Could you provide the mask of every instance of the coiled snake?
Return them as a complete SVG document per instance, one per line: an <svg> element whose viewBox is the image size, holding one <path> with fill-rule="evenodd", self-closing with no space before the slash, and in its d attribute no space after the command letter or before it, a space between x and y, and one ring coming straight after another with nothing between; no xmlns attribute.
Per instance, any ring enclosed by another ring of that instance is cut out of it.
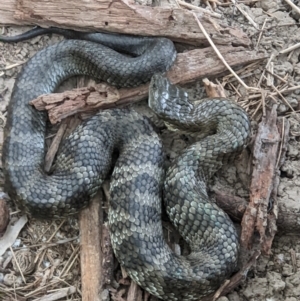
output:
<svg viewBox="0 0 300 301"><path fill-rule="evenodd" d="M111 47L133 53L135 57L124 56L104 46L87 41L67 40L38 52L23 68L16 81L8 111L3 152L3 164L5 172L5 187L12 199L16 201L20 208L38 217L59 217L73 214L87 204L89 199L98 190L110 169L112 152L118 148L119 156L113 171L110 190L111 196L109 223L113 248L116 256L131 278L152 294L165 300L195 300L214 291L235 268L239 248L237 234L229 217L209 199L206 190L206 182L223 164L233 159L245 146L249 136L250 124L247 115L238 105L226 99L207 99L193 103L189 101L187 93L169 82L165 77L157 73L169 69L175 59L176 53L172 42L163 38L143 38L96 34L88 34L95 41L99 40ZM63 142L56 160L55 169L51 175L45 174L42 168L45 148L46 115L33 109L27 102L42 94L53 92L64 79L77 74L89 75L106 81L114 85L131 87L149 81L152 75L149 93L149 106L166 121L180 126L184 130L201 131L210 135L185 149L172 164L164 177L163 164L164 158L161 142L148 120L131 109L116 109L103 111L84 122ZM191 252L187 257L176 255L164 240L161 221L161 190L163 190L166 209L173 223L190 246Z"/></svg>

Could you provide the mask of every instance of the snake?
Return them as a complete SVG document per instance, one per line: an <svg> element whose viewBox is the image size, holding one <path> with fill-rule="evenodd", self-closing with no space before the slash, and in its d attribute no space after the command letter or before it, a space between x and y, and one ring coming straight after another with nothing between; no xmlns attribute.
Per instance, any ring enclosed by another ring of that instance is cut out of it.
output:
<svg viewBox="0 0 300 301"><path fill-rule="evenodd" d="M157 37L144 37L97 33L80 33L80 40L72 31L68 39L47 47L36 53L23 67L15 83L7 113L7 120L4 132L3 160L5 188L9 195L23 211L40 218L59 218L77 213L82 208L86 206L113 168L110 180L110 203L108 222L114 254L133 281L150 293L163 300L197 300L215 291L236 269L239 252L239 244L237 232L229 216L208 197L207 182L223 165L234 161L242 150L247 146L251 130L249 116L237 103L225 98L210 98L192 102L184 89L171 83L163 72L170 69L176 57L175 45L168 39ZM186 148L176 157L165 172L165 155L160 137L150 121L130 107L104 110L85 120L61 143L51 175L43 171L47 117L44 112L37 112L28 102L42 94L54 92L63 80L75 75L85 75L100 79L118 87L133 87L150 81L148 105L167 124L171 124L183 131L200 133L203 137ZM187 255L181 255L173 251L164 238L161 216L162 212L162 198L170 220L188 244L191 252ZM118 155L116 162L112 160L113 154L117 149ZM0 41L5 41L5 37L1 37Z"/></svg>

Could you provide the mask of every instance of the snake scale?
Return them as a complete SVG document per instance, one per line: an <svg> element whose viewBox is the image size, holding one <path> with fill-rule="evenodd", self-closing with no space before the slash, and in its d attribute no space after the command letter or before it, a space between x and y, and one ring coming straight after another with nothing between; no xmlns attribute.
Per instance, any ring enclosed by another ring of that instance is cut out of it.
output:
<svg viewBox="0 0 300 301"><path fill-rule="evenodd" d="M16 81L8 109L3 158L6 190L19 207L34 216L47 218L66 216L75 213L85 206L101 185L111 168L113 150L118 149L119 155L111 176L110 195L109 225L114 253L131 278L150 293L164 300L196 300L214 291L235 268L239 249L238 238L234 227L228 216L209 199L206 189L207 180L224 164L234 159L246 145L250 131L250 122L244 110L230 100L218 98L191 102L184 90L171 84L167 78L160 74L170 68L176 57L176 52L172 42L164 38L145 38L99 34L86 34L91 41L75 40L66 40L42 50L32 57L23 68ZM164 169L164 154L161 141L148 120L130 108L101 111L84 122L63 141L56 159L55 168L50 176L43 171L45 144L46 115L33 109L27 102L42 94L53 92L64 79L79 74L88 75L108 82L119 87L132 87L151 80L149 92L149 107L167 122L177 125L183 130L204 132L206 137L186 148L173 162L165 174ZM187 257L174 254L164 239L161 220L161 199L163 193L166 211L172 222L189 245L191 252ZM133 57L124 56L107 47L133 54ZM101 41L105 46L94 43Z"/></svg>

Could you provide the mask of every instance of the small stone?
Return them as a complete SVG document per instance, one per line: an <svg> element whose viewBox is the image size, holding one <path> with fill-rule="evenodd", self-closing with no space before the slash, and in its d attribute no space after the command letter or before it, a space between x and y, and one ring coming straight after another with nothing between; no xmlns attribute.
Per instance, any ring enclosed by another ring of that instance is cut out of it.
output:
<svg viewBox="0 0 300 301"><path fill-rule="evenodd" d="M229 301L240 301L240 298L237 292L233 291L232 293L228 294L228 297Z"/></svg>
<svg viewBox="0 0 300 301"><path fill-rule="evenodd" d="M288 147L288 153L289 157L294 158L298 156L299 152L297 147L293 147L295 146L289 144Z"/></svg>
<svg viewBox="0 0 300 301"><path fill-rule="evenodd" d="M262 296L266 296L268 290L267 286L268 287L267 279L265 278L255 278L250 280L249 281L247 286L243 292L242 292L245 297L250 300L257 300Z"/></svg>
<svg viewBox="0 0 300 301"><path fill-rule="evenodd" d="M229 299L227 297L223 296L219 298L218 297L217 301L229 301Z"/></svg>
<svg viewBox="0 0 300 301"><path fill-rule="evenodd" d="M286 284L285 283L281 278L281 274L274 272L269 272L267 273L267 277L269 284L269 293L270 295L274 295L274 293L277 293L282 291L283 290L284 290Z"/></svg>
<svg viewBox="0 0 300 301"><path fill-rule="evenodd" d="M284 113L288 111L289 109L289 107L283 104L280 104L277 109L278 113Z"/></svg>
<svg viewBox="0 0 300 301"><path fill-rule="evenodd" d="M298 272L294 274L289 277L286 278L286 288L285 292L286 296L299 296L300 294L300 271L298 271Z"/></svg>
<svg viewBox="0 0 300 301"><path fill-rule="evenodd" d="M278 9L279 7L279 3L277 3L281 1L276 0L278 1L270 0L261 0L258 4L257 6L260 6L263 10L267 11L271 9L273 9L271 10Z"/></svg>
<svg viewBox="0 0 300 301"><path fill-rule="evenodd" d="M282 275L286 277L289 276L293 275L293 267L292 265L284 264L282 271Z"/></svg>
<svg viewBox="0 0 300 301"><path fill-rule="evenodd" d="M4 277L3 282L5 285L10 286L14 285L17 279L16 275L12 274L6 274Z"/></svg>

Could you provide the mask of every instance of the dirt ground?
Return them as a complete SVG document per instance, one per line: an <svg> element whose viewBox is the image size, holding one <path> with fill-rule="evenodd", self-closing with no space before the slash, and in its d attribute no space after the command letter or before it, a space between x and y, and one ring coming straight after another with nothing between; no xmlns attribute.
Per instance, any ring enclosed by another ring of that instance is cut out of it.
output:
<svg viewBox="0 0 300 301"><path fill-rule="evenodd" d="M67 287L74 288L69 296L50 300L81 300L80 258L78 221L76 217L57 221L44 221L29 219L13 244L0 258L0 300L47 300L38 298L55 293ZM273 84L267 83L268 73L262 82L265 90L273 91L274 87L282 87L288 83L290 87L300 85L300 47L283 54L279 52L300 42L299 15L283 0L238 1L240 7L249 18L233 5L217 5L216 12L222 14L222 23L241 28L251 37L253 49L266 51L270 58L273 53ZM274 241L271 256L260 256L254 269L249 272L244 282L226 297L220 297L218 301L300 301L300 235L289 233L287 228L284 235L279 232ZM278 103L278 115L289 119L290 131L287 158L282 168L278 193L278 201L283 203L293 211L300 213L300 141L299 111L300 105L300 89L286 93L282 97L276 96L271 101ZM58 42L63 38L54 35L37 37L27 42L12 44L0 44L0 144L3 144L3 129L6 118L6 109L16 77L24 63L40 49ZM225 189L234 195L249 199L250 170L238 161L234 165L225 167L212 179L211 188ZM170 132L146 107L146 102L135 104L137 110L151 118L161 131L168 157L171 161L180 150L188 145L193 138L177 132ZM261 100L247 100L247 93L231 76L217 79L222 83L226 84L225 89L228 96L240 102L248 111L252 119L254 132L262 115ZM240 73L243 79L249 86L255 86L261 77L267 61L262 61L248 72L244 69ZM186 87L192 98L196 99L205 96L202 82L201 81ZM31 27L0 27L0 34L16 35L29 29ZM22 264L28 265L28 269L22 277L19 273L15 258L16 254ZM21 214L11 204L11 218L14 223L20 218ZM74 78L65 83L62 89L68 89L76 86L78 79ZM245 262L253 251L242 250L241 261ZM112 287L117 291L128 284L113 283ZM198 0L187 1L196 6L206 6ZM1 166L0 185L3 186L2 168ZM152 4L147 0L139 4ZM293 1L296 5L300 6L300 1ZM116 265L116 274L121 272ZM250 147L244 155L250 154ZM103 300L110 300L107 295ZM262 26L266 29L261 31Z"/></svg>

